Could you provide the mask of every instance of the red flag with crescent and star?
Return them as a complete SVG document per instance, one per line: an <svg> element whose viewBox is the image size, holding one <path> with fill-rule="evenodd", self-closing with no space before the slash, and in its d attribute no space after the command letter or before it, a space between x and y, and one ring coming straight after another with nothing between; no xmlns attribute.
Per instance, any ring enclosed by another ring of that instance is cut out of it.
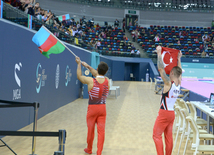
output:
<svg viewBox="0 0 214 155"><path fill-rule="evenodd" d="M172 70L173 67L177 66L177 61L178 63L177 59L179 51L180 50L170 48L162 47L161 56L162 54L162 59L164 66L164 67L166 74L168 74L169 75L171 70Z"/></svg>

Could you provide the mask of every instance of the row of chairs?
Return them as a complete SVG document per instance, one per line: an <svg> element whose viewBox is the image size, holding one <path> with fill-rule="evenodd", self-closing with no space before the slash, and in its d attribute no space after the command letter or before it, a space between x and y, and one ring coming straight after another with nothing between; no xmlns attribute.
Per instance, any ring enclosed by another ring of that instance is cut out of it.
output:
<svg viewBox="0 0 214 155"><path fill-rule="evenodd" d="M197 117L197 112L195 106L190 102L185 102L185 101L181 99L177 99L177 100L174 106L176 115L173 129L176 134L176 136L174 142L173 152L176 154L180 155L181 154L185 155L186 153L187 147L189 142L191 145L190 150L193 151L193 155L195 155L199 153L203 153L210 154L214 153L214 147L212 144L214 138L214 134L207 133L207 131L203 129L205 127L210 128L208 127L207 127L207 123L204 119ZM206 145L206 140L211 140L211 145ZM183 142L184 144L184 149L182 154L181 151L181 146ZM180 143L178 140L180 136ZM204 140L204 145L200 145L202 144ZM177 150L177 152L174 151Z"/></svg>

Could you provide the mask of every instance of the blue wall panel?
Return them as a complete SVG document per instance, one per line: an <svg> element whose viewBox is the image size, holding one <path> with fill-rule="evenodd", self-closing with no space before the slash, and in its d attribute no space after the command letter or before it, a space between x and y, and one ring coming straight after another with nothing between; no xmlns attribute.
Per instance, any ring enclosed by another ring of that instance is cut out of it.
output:
<svg viewBox="0 0 214 155"><path fill-rule="evenodd" d="M123 81L124 79L124 74L125 69L124 65L125 67L125 62L121 61L113 61L112 64L112 80L115 81Z"/></svg>
<svg viewBox="0 0 214 155"><path fill-rule="evenodd" d="M32 102L36 101L40 103L39 113L39 118L52 111L68 103L73 101L79 97L80 82L77 80L76 71L77 66L75 61L75 57L66 49L63 53L56 55L51 55L49 60L39 52L37 47L31 40L34 34L32 31L29 31L22 27L10 24L0 21L0 30L1 34L0 41L1 45L0 60L0 99L17 101ZM31 123L33 119L33 108L6 108L4 109L0 109L0 123L1 125L0 130L17 130ZM71 50L84 61L90 64L91 54L81 49L68 45ZM40 85L40 88L38 92L36 90ZM16 74L18 78L15 78Z"/></svg>

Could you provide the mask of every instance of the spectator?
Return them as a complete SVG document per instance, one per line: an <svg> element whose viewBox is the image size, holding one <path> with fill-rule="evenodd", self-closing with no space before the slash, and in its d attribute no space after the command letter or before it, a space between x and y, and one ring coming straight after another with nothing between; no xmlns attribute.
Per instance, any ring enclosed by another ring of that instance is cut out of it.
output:
<svg viewBox="0 0 214 155"><path fill-rule="evenodd" d="M66 28L65 34L70 35L71 35L70 31L67 29Z"/></svg>
<svg viewBox="0 0 214 155"><path fill-rule="evenodd" d="M211 44L214 43L214 38L213 34L210 34L210 42Z"/></svg>
<svg viewBox="0 0 214 155"><path fill-rule="evenodd" d="M91 46L93 46L93 40L91 40L89 44Z"/></svg>
<svg viewBox="0 0 214 155"><path fill-rule="evenodd" d="M158 35L156 35L154 39L156 41L154 42L159 42L160 39Z"/></svg>
<svg viewBox="0 0 214 155"><path fill-rule="evenodd" d="M135 40L138 38L139 34L138 30L136 28L135 33Z"/></svg>
<svg viewBox="0 0 214 155"><path fill-rule="evenodd" d="M138 17L134 22L134 26L138 26Z"/></svg>
<svg viewBox="0 0 214 155"><path fill-rule="evenodd" d="M128 39L124 34L123 37L124 42L126 42Z"/></svg>
<svg viewBox="0 0 214 155"><path fill-rule="evenodd" d="M133 29L132 31L131 35L132 33L132 39L134 43L135 41L135 31Z"/></svg>
<svg viewBox="0 0 214 155"><path fill-rule="evenodd" d="M206 53L206 57L209 57L209 55L210 54Z"/></svg>
<svg viewBox="0 0 214 155"><path fill-rule="evenodd" d="M114 23L114 26L117 27L119 26L119 21L116 19Z"/></svg>
<svg viewBox="0 0 214 155"><path fill-rule="evenodd" d="M131 48L135 50L134 44L132 42L131 47Z"/></svg>
<svg viewBox="0 0 214 155"><path fill-rule="evenodd" d="M129 25L130 26L132 26L132 22L130 20Z"/></svg>
<svg viewBox="0 0 214 155"><path fill-rule="evenodd" d="M178 38L177 44L180 45L181 44L179 39Z"/></svg>
<svg viewBox="0 0 214 155"><path fill-rule="evenodd" d="M122 29L123 27L123 32L125 32L125 21L123 21L123 26Z"/></svg>
<svg viewBox="0 0 214 155"><path fill-rule="evenodd" d="M75 19L72 19L73 25L74 26L76 26L77 25Z"/></svg>
<svg viewBox="0 0 214 155"><path fill-rule="evenodd" d="M136 55L140 55L140 52L138 48L136 54Z"/></svg>
<svg viewBox="0 0 214 155"><path fill-rule="evenodd" d="M25 0L21 0L20 3L21 1L21 6L20 4L19 8L21 11L25 11L26 4Z"/></svg>
<svg viewBox="0 0 214 155"><path fill-rule="evenodd" d="M78 20L77 23L77 29L80 28L80 25Z"/></svg>
<svg viewBox="0 0 214 155"><path fill-rule="evenodd" d="M207 34L205 34L202 36L202 40L205 44L208 37Z"/></svg>
<svg viewBox="0 0 214 155"><path fill-rule="evenodd" d="M183 33L183 31L180 31L179 34L180 38L184 38Z"/></svg>
<svg viewBox="0 0 214 155"><path fill-rule="evenodd" d="M33 17L35 14L34 9L32 4L28 4L25 8L25 12L28 14L32 15Z"/></svg>
<svg viewBox="0 0 214 155"><path fill-rule="evenodd" d="M201 54L201 57L205 57L206 56L206 52L204 50Z"/></svg>
<svg viewBox="0 0 214 155"><path fill-rule="evenodd" d="M86 19L84 15L82 18L82 22L85 22L85 18Z"/></svg>
<svg viewBox="0 0 214 155"><path fill-rule="evenodd" d="M54 18L54 16L51 11L49 11L46 22L46 24L53 25L54 21L53 16Z"/></svg>
<svg viewBox="0 0 214 155"><path fill-rule="evenodd" d="M72 36L75 36L77 34L75 33L79 33L78 32L77 28L74 27L72 32Z"/></svg>
<svg viewBox="0 0 214 155"><path fill-rule="evenodd" d="M45 22L46 21L48 17L48 12L46 11L48 10L44 11L44 15L42 17L42 21Z"/></svg>
<svg viewBox="0 0 214 155"><path fill-rule="evenodd" d="M79 28L78 33L81 38L82 38L83 33L82 28Z"/></svg>
<svg viewBox="0 0 214 155"><path fill-rule="evenodd" d="M205 49L204 48L203 44L200 44L199 48L201 52Z"/></svg>
<svg viewBox="0 0 214 155"><path fill-rule="evenodd" d="M96 48L99 49L100 49L101 44L102 43L98 40L96 44Z"/></svg>
<svg viewBox="0 0 214 155"><path fill-rule="evenodd" d="M134 49L132 49L131 52L132 55L135 54Z"/></svg>
<svg viewBox="0 0 214 155"><path fill-rule="evenodd" d="M162 37L160 33L157 33L157 34L160 40L161 36Z"/></svg>
<svg viewBox="0 0 214 155"><path fill-rule="evenodd" d="M40 15L41 9L39 6L36 10L35 8L35 16L38 18L37 16Z"/></svg>
<svg viewBox="0 0 214 155"><path fill-rule="evenodd" d="M102 39L105 39L106 38L106 34L103 32L101 32L99 37Z"/></svg>
<svg viewBox="0 0 214 155"><path fill-rule="evenodd" d="M40 6L39 2L36 2L34 6L34 10L36 17L38 14L39 12L40 14Z"/></svg>

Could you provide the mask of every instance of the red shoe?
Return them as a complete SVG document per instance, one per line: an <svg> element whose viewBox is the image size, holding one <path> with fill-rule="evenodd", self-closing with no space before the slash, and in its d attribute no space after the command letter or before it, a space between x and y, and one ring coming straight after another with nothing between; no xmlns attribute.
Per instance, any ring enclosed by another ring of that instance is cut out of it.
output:
<svg viewBox="0 0 214 155"><path fill-rule="evenodd" d="M90 153L86 147L85 150L84 148L85 153L90 154L92 154L92 150Z"/></svg>

